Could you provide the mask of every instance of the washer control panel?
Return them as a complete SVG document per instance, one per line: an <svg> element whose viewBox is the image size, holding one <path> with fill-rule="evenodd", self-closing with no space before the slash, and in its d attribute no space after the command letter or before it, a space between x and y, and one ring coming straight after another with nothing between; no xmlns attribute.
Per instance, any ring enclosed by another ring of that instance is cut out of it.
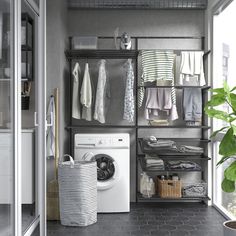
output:
<svg viewBox="0 0 236 236"><path fill-rule="evenodd" d="M121 135L117 134L116 136L112 135L109 138L107 134L104 138L103 134L96 137L95 138L93 134L91 134L90 138L87 133L86 136L88 137L82 137L81 134L76 134L75 137L75 148L82 147L98 148L107 147L111 148L118 147L118 148L125 147L129 147L130 143L129 141L129 137L125 137Z"/></svg>

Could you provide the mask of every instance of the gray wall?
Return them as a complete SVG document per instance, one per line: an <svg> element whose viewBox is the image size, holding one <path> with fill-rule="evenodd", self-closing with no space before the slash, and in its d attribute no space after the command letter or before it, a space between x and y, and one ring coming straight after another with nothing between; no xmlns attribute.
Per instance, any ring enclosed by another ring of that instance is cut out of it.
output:
<svg viewBox="0 0 236 236"><path fill-rule="evenodd" d="M69 10L68 15L68 36L88 36L92 35L97 36L113 36L113 33L116 27L119 27L121 33L125 31L129 33L132 36L204 36L204 11L198 10L143 10L89 10L85 11L73 10ZM199 49L199 43L193 42L190 43L185 41L167 41L163 42L156 42L152 45L142 44L147 48L165 48L174 49L176 48L187 49L186 47L194 49ZM136 175L136 159L134 147L135 145L134 135L129 129L125 130L123 128L121 132L131 132L132 139L131 144L132 149L131 152L131 201L135 201L136 181L135 177ZM174 130L169 129L165 130L162 130L162 134L169 134L166 136L171 137L172 134L178 137L182 130ZM139 132L140 137L151 133L146 130ZM199 132L191 132L189 137L199 137ZM93 132L90 128L90 130L81 129L80 132ZM113 132L109 129L102 132ZM152 134L158 135L159 132L155 133L151 130ZM194 174L192 177L196 178L200 177ZM113 74L113 71L109 71L109 74ZM112 46L112 42L107 45ZM119 103L117 107L121 107ZM116 70L115 74L118 74ZM98 130L94 130L95 133Z"/></svg>
<svg viewBox="0 0 236 236"><path fill-rule="evenodd" d="M67 48L68 37L67 34L67 8L65 0L51 0L47 2L47 92L47 98L49 99L50 95L54 93L54 88L58 87L59 89L59 127L59 133L60 143L59 147L60 157L65 152L64 147L66 146L67 134L64 128L67 122L65 116L65 80L68 80L68 65L64 54L65 48ZM48 160L48 179L52 179L53 171L53 160Z"/></svg>

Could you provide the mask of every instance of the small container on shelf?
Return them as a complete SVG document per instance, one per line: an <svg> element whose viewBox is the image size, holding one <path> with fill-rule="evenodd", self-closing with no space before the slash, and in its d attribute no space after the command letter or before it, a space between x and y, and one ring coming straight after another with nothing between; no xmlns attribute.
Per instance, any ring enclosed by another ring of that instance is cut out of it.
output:
<svg viewBox="0 0 236 236"><path fill-rule="evenodd" d="M95 49L93 50L97 49L97 37L93 36L76 36L72 37L72 48L76 50L77 49Z"/></svg>
<svg viewBox="0 0 236 236"><path fill-rule="evenodd" d="M183 197L206 197L207 195L207 183L206 183L202 181L203 182L195 183L183 183L182 188L182 193Z"/></svg>
<svg viewBox="0 0 236 236"><path fill-rule="evenodd" d="M156 185L157 189L158 190L156 190L160 198L181 198L182 196L181 191L181 187L182 185L181 180L173 180L165 179L157 177Z"/></svg>

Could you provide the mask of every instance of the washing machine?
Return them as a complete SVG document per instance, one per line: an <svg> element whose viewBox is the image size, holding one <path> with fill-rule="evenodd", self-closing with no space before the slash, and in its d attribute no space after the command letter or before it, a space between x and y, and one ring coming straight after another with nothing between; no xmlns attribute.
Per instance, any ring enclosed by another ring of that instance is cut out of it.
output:
<svg viewBox="0 0 236 236"><path fill-rule="evenodd" d="M96 160L97 164L97 179L98 201L98 212L101 213L130 212L130 141L129 134L121 133L117 133L115 134L75 134L74 141L74 156L75 160Z"/></svg>

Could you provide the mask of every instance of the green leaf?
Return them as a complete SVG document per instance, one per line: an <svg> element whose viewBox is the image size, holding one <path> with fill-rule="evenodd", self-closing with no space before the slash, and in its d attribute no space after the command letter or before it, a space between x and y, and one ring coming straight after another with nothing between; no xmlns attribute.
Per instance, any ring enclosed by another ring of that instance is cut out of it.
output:
<svg viewBox="0 0 236 236"><path fill-rule="evenodd" d="M222 128L213 132L210 137L211 138L215 137L217 134L227 128L229 128L229 126L226 126Z"/></svg>
<svg viewBox="0 0 236 236"><path fill-rule="evenodd" d="M215 94L217 95L213 95L210 100L211 101L208 101L206 105L209 106L217 106L225 103L226 102L226 98L224 94Z"/></svg>
<svg viewBox="0 0 236 236"><path fill-rule="evenodd" d="M233 135L236 136L236 126L232 124L231 125L231 126L233 130Z"/></svg>
<svg viewBox="0 0 236 236"><path fill-rule="evenodd" d="M225 94L224 88L217 88L215 89L211 89L210 91L214 93L221 94Z"/></svg>
<svg viewBox="0 0 236 236"><path fill-rule="evenodd" d="M236 86L234 87L229 91L232 92L235 90L236 90Z"/></svg>
<svg viewBox="0 0 236 236"><path fill-rule="evenodd" d="M231 181L226 178L225 177L221 184L222 189L224 192L231 193L235 191L235 182L233 181Z"/></svg>
<svg viewBox="0 0 236 236"><path fill-rule="evenodd" d="M231 127L224 136L220 144L219 149L219 154L223 156L231 156L236 154L236 138L233 134L233 130Z"/></svg>
<svg viewBox="0 0 236 236"><path fill-rule="evenodd" d="M236 94L232 93L230 93L231 103L231 105L234 111L236 111Z"/></svg>
<svg viewBox="0 0 236 236"><path fill-rule="evenodd" d="M219 166L220 165L230 158L232 157L222 157L220 161L215 165Z"/></svg>
<svg viewBox="0 0 236 236"><path fill-rule="evenodd" d="M206 107L204 108L206 109L204 109L206 113L209 117L212 117L218 119L223 120L227 122L229 121L230 117L228 113L218 110L211 108L210 109Z"/></svg>
<svg viewBox="0 0 236 236"><path fill-rule="evenodd" d="M236 117L231 117L229 120L230 123L236 120Z"/></svg>
<svg viewBox="0 0 236 236"><path fill-rule="evenodd" d="M230 90L230 89L226 81L224 81L224 90L226 94L226 98L229 104L231 104Z"/></svg>
<svg viewBox="0 0 236 236"><path fill-rule="evenodd" d="M230 91L230 89L226 81L224 81L223 86L225 93L229 93Z"/></svg>
<svg viewBox="0 0 236 236"><path fill-rule="evenodd" d="M225 169L224 174L225 178L226 178L231 181L234 181L235 183L236 179L236 162L235 160L232 164L231 162L231 165Z"/></svg>

